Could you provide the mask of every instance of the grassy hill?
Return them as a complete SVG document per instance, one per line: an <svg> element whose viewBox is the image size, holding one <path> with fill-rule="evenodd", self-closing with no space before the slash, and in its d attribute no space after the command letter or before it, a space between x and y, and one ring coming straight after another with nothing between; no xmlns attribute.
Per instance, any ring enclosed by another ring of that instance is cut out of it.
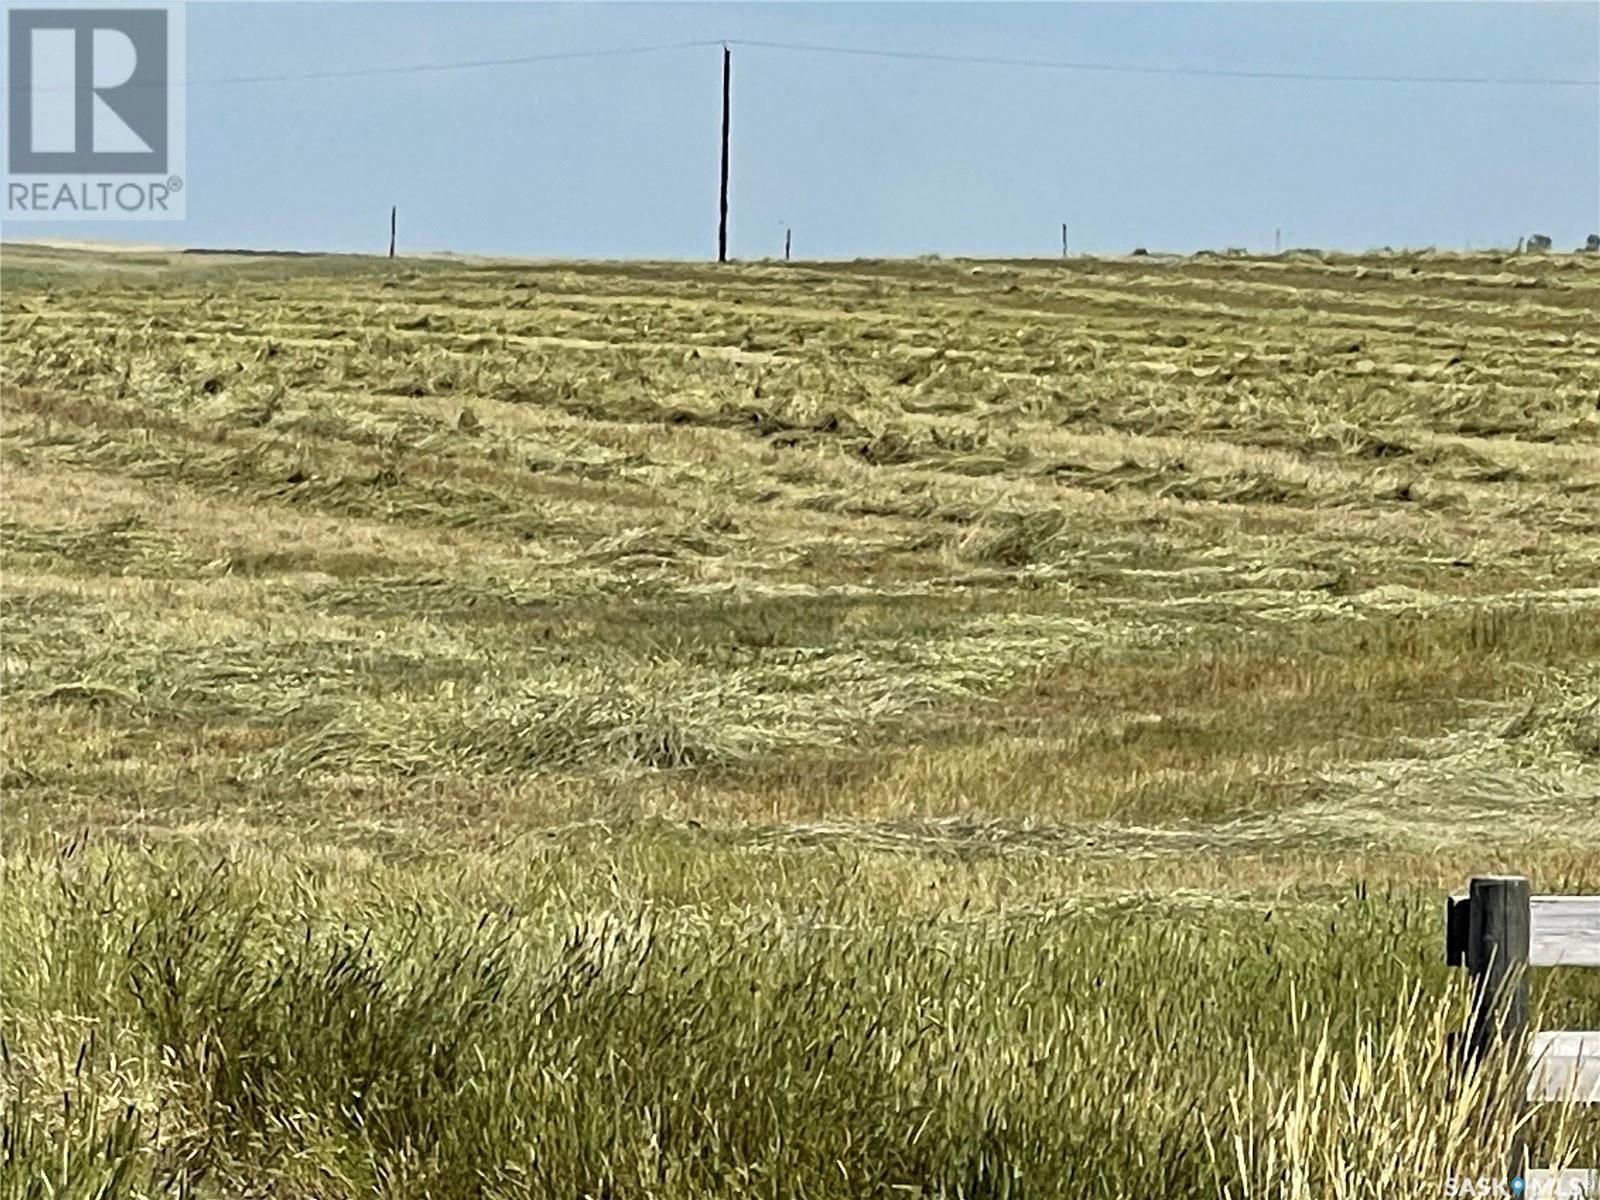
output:
<svg viewBox="0 0 1600 1200"><path fill-rule="evenodd" d="M1440 1032L1462 1000L1438 961L1438 897L1474 870L1526 871L1544 891L1600 887L1600 257L1404 255L727 266L121 254L6 246L0 314L6 903L0 905L0 1113L13 1166L106 1194L780 1196L928 1195L1361 1196L1495 1161L1495 1133L1447 1123ZM1544 1000L1548 1018L1593 1028L1595 991L1561 981Z"/></svg>

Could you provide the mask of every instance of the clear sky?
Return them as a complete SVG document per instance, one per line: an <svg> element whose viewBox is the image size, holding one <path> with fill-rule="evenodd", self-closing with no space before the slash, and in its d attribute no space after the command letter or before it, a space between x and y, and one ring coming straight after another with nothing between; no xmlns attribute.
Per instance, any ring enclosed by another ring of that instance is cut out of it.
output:
<svg viewBox="0 0 1600 1200"><path fill-rule="evenodd" d="M187 219L183 223L11 224L8 237L62 236L281 249L384 250L389 206L398 204L401 249L580 257L704 257L715 253L721 49L711 45L644 54L437 72L260 84L213 82L242 75L294 74L732 38L970 56L1302 73L1600 78L1600 3L1280 3L863 4L193 3L188 6ZM1567 249L1600 229L1600 88L1398 83L1372 84L1105 73L733 46L732 256L781 256L785 226L793 226L796 257L1058 253L1063 220L1074 251L1271 249L1280 227L1284 247L1502 246L1539 231Z"/></svg>

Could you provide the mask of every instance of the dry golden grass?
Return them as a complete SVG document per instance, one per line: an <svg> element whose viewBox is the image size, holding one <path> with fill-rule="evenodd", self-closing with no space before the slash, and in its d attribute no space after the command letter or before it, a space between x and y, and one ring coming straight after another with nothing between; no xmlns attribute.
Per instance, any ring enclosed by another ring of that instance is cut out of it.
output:
<svg viewBox="0 0 1600 1200"><path fill-rule="evenodd" d="M1459 999L1436 964L1436 899L1475 870L1527 871L1543 889L1600 888L1600 271L1593 257L1464 255L711 267L186 258L6 247L0 373L4 869L26 902L0 911L0 957L46 964L0 971L9 1131L31 1130L14 1162L69 1151L84 1195L186 1180L202 1194L372 1194L863 1195L911 1185L954 1197L1094 1187L1108 1196L1392 1196L1501 1134L1442 1120L1439 1038ZM479 1037L507 1091L470 1070L414 1103L384 1089L428 1054L406 1001L357 1039L392 1112L371 1126L332 1103L346 1067L270 999L336 1005L380 977L397 997L440 988L439 1037ZM545 1036L486 1016L454 966L481 952L513 995L546 1003L551 929L664 922L661 977L623 973L563 1011L603 1058L568 1061ZM1100 1003L1078 967L1018 964L1121 946L1130 912L1148 946ZM200 1038L300 1070L225 1078L191 1055ZM835 1077L800 1052L833 1021L850 1066ZM48 1116L59 1087L102 1089L98 1117ZM632 1063L587 1101L541 1069L589 1072ZM338 943L293 937L347 923L378 938L370 960ZM793 1001L761 1035L749 988L786 987ZM244 960L227 929L254 911L270 923ZM245 882L194 892L195 868L221 859ZM509 911L508 949L485 950L474 923ZM192 956L202 992L156 969L165 953ZM1362 1097L1400 1132L1363 1142ZM751 1088L790 1105L769 1122L744 1110ZM1111 1072L1071 1103L1065 1093L1108 1052ZM1174 1046L1149 1028L1150 1007L1195 1038ZM1198 1035L1218 1006L1240 1014L1214 1045ZM1043 1005L1017 1027L1006 1005L1032 987ZM877 1042L863 995L899 1022ZM124 960L157 970L135 997ZM1583 1011L1577 994L1557 993L1550 1018ZM818 926L843 940L791 955ZM969 1081L928 1091L919 1070ZM635 1056L634 1033L673 1049ZM1440 1141L1401 1128L1440 1119ZM542 1176L517 1156L546 1148Z"/></svg>

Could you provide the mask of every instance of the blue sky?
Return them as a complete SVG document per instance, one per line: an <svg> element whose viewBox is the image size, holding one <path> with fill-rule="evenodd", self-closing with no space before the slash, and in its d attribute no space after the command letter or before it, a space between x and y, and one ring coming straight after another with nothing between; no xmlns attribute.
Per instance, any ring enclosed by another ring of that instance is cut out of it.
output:
<svg viewBox="0 0 1600 1200"><path fill-rule="evenodd" d="M389 205L399 205L401 248L533 256L693 258L715 254L721 51L717 46L458 71L266 84L204 82L238 75L316 72L728 38L984 56L1313 73L1600 78L1600 3L1281 3L855 4L192 3L188 7L187 218L183 223L13 224L8 237L66 236L285 249L384 250ZM1600 88L1343 83L1110 74L734 47L731 252L742 259L781 254L785 226L793 226L796 257L1058 253L1063 220L1074 250L1272 248L1277 228L1286 247L1477 246L1514 243L1520 233L1545 232L1565 249L1600 228Z"/></svg>

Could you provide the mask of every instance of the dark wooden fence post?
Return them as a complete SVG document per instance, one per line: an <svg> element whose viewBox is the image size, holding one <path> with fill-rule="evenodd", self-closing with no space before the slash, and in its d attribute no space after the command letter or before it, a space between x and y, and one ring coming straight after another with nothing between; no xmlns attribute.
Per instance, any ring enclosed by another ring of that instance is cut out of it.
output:
<svg viewBox="0 0 1600 1200"><path fill-rule="evenodd" d="M1529 961L1531 912L1529 880L1518 876L1473 877L1470 885L1465 964L1475 984L1475 1004L1468 1051L1479 1061L1498 1047L1522 1043L1527 1036L1529 1006Z"/></svg>
<svg viewBox="0 0 1600 1200"><path fill-rule="evenodd" d="M1594 1033L1575 1031L1531 1030L1529 969L1536 967L1600 967L1600 896L1530 896L1529 880L1520 876L1473 877L1467 894L1449 898L1446 914L1446 960L1449 965L1468 969L1473 983L1473 1007L1459 1064L1469 1074L1487 1064L1493 1093L1483 1095L1493 1111L1500 1106L1513 1123L1507 1163L1508 1196L1600 1195L1600 1169L1531 1170L1525 1115L1529 1100L1600 1105L1600 1073L1595 1072ZM1452 1035L1452 1046L1461 1046L1460 1036Z"/></svg>
<svg viewBox="0 0 1600 1200"><path fill-rule="evenodd" d="M392 259L395 255L396 251L396 238L397 206L392 206L391 211L391 224L388 257Z"/></svg>
<svg viewBox="0 0 1600 1200"><path fill-rule="evenodd" d="M1519 876L1482 876L1471 879L1468 896L1452 899L1447 913L1447 961L1467 968L1473 983L1473 1011L1467 1039L1468 1060L1475 1065L1503 1055L1507 1071L1514 1117L1519 1119L1526 1095L1520 1073L1528 1044L1531 901L1529 879ZM1522 1178L1527 1168L1527 1144L1520 1129L1513 1140L1508 1178Z"/></svg>

